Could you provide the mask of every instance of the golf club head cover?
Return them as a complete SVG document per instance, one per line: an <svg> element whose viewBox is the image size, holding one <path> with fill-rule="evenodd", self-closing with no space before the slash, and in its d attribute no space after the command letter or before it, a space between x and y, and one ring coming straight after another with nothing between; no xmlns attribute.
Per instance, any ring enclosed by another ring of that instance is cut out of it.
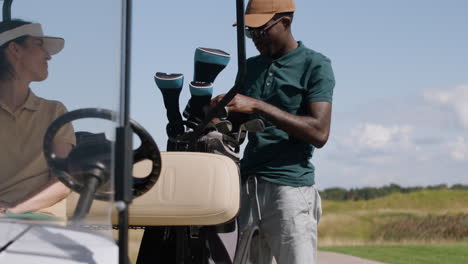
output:
<svg viewBox="0 0 468 264"><path fill-rule="evenodd" d="M193 122L198 123L202 121L205 115L204 110L204 106L209 104L212 96L213 90L213 84L210 82L200 82L192 81L189 85L191 95L192 95L185 109L183 114L188 120Z"/></svg>
<svg viewBox="0 0 468 264"><path fill-rule="evenodd" d="M183 86L184 76L183 74L177 73L170 74L166 73L157 72L154 77L156 84L160 90L162 94L168 120L167 133L169 137L174 137L180 135L184 132L184 127L182 121L182 117L180 113L179 104L179 97Z"/></svg>
<svg viewBox="0 0 468 264"><path fill-rule="evenodd" d="M221 50L208 48L197 48L195 52L194 61L194 81L199 82L209 82L213 83L219 73L226 67L230 60L230 54L225 52Z"/></svg>
<svg viewBox="0 0 468 264"><path fill-rule="evenodd" d="M213 87L213 83L217 76L226 66L230 60L230 54L227 53L221 50L208 48L198 48L195 50L194 63L194 80L190 85L191 97L183 113L184 117L190 120L199 123L204 117L203 107L208 104L211 98Z"/></svg>

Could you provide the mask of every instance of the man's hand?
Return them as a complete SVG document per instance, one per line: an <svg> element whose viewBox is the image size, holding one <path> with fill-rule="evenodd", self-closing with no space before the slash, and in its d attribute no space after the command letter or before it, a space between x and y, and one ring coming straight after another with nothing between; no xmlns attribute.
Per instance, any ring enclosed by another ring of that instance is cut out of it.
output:
<svg viewBox="0 0 468 264"><path fill-rule="evenodd" d="M331 103L325 102L315 102L307 104L307 115L295 115L260 100L239 94L237 94L227 105L228 111L247 114L259 114L290 135L305 142L312 144L317 148L321 148L327 142L329 134L331 118ZM214 98L210 103L213 108L225 95L225 93Z"/></svg>
<svg viewBox="0 0 468 264"><path fill-rule="evenodd" d="M261 101L258 100L254 98L239 94L236 94L236 95L227 105L228 112L235 112L240 113L251 114L255 112L261 102ZM221 94L212 99L209 106L214 107L225 95L225 94Z"/></svg>

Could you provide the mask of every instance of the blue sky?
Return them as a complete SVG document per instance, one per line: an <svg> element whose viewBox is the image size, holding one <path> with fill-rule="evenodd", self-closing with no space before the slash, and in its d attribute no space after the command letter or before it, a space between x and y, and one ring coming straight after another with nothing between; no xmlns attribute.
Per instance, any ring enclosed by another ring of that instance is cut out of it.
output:
<svg viewBox="0 0 468 264"><path fill-rule="evenodd" d="M468 183L468 36L466 29L468 22L468 2L463 0L362 1L336 0L322 1L296 0L297 9L293 25L293 35L307 46L331 58L337 81L334 95L332 129L329 141L325 147L315 152L313 161L317 168L317 183L322 188L337 186L345 187L374 186L395 183L405 186L437 184ZM190 96L187 83L193 78L193 58L195 47L219 48L233 55L231 62L215 81L215 94L226 92L233 84L237 68L235 29L231 25L235 19L235 1L206 0L192 1L173 0L167 1L140 0L134 2L131 116L150 131L161 149L165 149L166 139L165 131L166 117L161 95L154 83L153 76L156 71L185 73L185 84L180 103L182 109ZM118 109L118 99L120 40L120 1L110 0L91 1L29 0L14 0L12 16L43 23L46 34L63 36L66 40L66 49L50 61L50 77L45 82L32 84L34 91L41 96L62 101L71 110L84 107L99 107ZM104 130L112 128L112 124L100 121L81 121L74 124L77 129ZM252 43L246 40L248 57L258 54Z"/></svg>

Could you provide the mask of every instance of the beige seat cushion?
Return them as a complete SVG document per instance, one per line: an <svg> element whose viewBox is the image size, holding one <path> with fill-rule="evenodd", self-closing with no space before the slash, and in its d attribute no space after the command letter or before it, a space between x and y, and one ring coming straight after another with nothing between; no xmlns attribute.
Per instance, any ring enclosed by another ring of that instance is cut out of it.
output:
<svg viewBox="0 0 468 264"><path fill-rule="evenodd" d="M228 157L209 153L187 152L162 152L162 170L159 180L151 190L134 200L130 207L130 217L129 222L131 226L159 226L182 225L214 225L224 223L234 218L237 214L239 208L240 190L239 173L237 165ZM89 217L91 219L96 217L101 218L107 215L109 203L94 201ZM134 175L143 174L149 164L137 164L134 169ZM73 215L74 206L69 206L76 203L77 195L69 200L67 211L69 216ZM113 224L117 224L117 218L114 211L113 216Z"/></svg>

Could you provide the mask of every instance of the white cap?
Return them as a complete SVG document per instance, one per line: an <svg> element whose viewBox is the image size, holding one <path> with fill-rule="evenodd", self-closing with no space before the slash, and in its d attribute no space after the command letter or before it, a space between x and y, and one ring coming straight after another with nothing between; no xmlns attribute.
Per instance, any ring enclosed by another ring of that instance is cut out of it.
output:
<svg viewBox="0 0 468 264"><path fill-rule="evenodd" d="M39 24L26 24L4 32L0 34L0 46L8 42L22 36L29 36L41 38L43 41L43 46L50 55L54 55L61 51L64 47L64 39L62 38L48 36L44 36L41 25Z"/></svg>

